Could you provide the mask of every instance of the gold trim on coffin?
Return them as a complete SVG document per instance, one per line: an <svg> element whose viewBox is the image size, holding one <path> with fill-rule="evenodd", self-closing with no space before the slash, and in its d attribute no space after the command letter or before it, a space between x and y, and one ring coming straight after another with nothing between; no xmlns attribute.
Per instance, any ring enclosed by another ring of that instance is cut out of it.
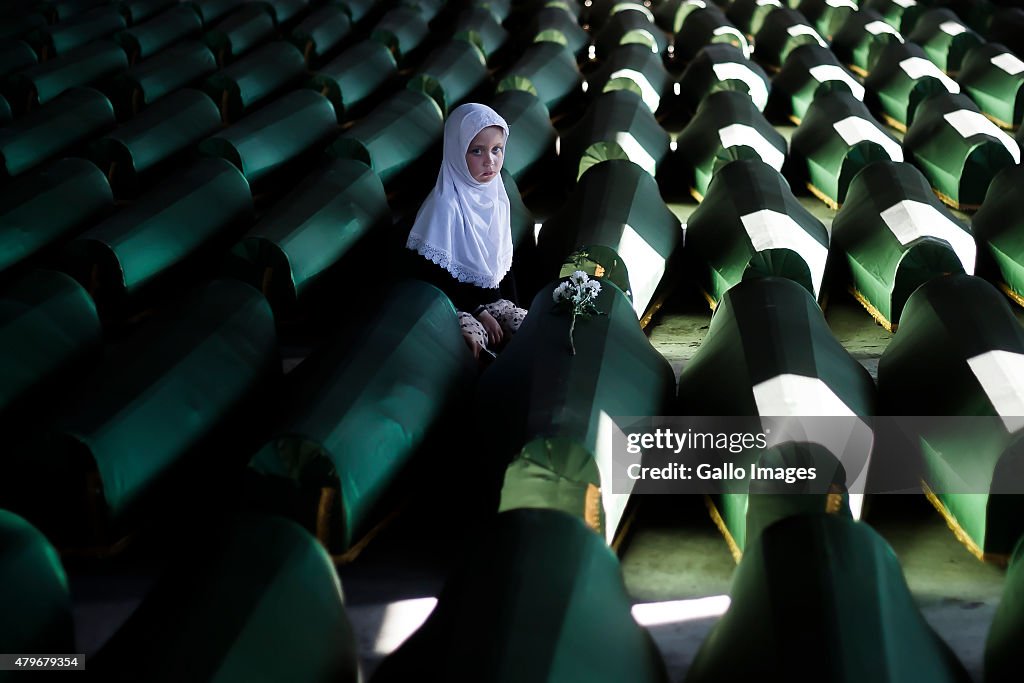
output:
<svg viewBox="0 0 1024 683"><path fill-rule="evenodd" d="M892 323L884 317L876 307L868 301L866 297L852 286L847 289L854 297L869 313L874 319L880 325L889 332L897 332L898 324Z"/></svg>
<svg viewBox="0 0 1024 683"><path fill-rule="evenodd" d="M921 487L927 499L946 521L948 527L954 534L957 540L973 555L979 560L1006 568L1009 563L1009 554L985 553L981 547L972 539L924 480L921 480Z"/></svg>

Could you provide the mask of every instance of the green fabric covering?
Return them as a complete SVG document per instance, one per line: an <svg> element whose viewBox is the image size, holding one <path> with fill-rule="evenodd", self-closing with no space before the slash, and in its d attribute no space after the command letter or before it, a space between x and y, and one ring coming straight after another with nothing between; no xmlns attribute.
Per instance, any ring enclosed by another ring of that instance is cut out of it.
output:
<svg viewBox="0 0 1024 683"><path fill-rule="evenodd" d="M756 0L735 0L727 6L726 17L738 28L749 36L754 36L760 31L764 23L766 16L783 4L775 5L768 3L763 3Z"/></svg>
<svg viewBox="0 0 1024 683"><path fill-rule="evenodd" d="M186 5L180 5L160 15L120 33L115 36L115 41L124 48L132 62L145 59L184 39L198 37L202 28L202 21L193 9Z"/></svg>
<svg viewBox="0 0 1024 683"><path fill-rule="evenodd" d="M654 113L666 97L671 97L673 78L665 68L660 56L639 44L626 44L618 47L610 54L599 69L588 76L588 89L592 89L596 93L605 91L612 80L620 78L635 82L645 103Z"/></svg>
<svg viewBox="0 0 1024 683"><path fill-rule="evenodd" d="M145 600L88 665L102 680L172 682L192 680L214 683L293 680L314 683L355 683L358 679L358 650L354 632L346 614L342 590L330 558L313 537L288 520L272 517L241 516L205 529L195 541L203 561L198 563L191 552L178 555Z"/></svg>
<svg viewBox="0 0 1024 683"><path fill-rule="evenodd" d="M920 171L909 164L878 161L864 168L850 183L846 201L833 220L832 237L835 253L843 255L851 272L852 282L861 295L889 324L897 324L908 296L921 284L942 274L962 272L973 273L976 253L971 241L958 234L961 229L969 238L970 232L937 199ZM882 217L890 215L907 241L903 244Z"/></svg>
<svg viewBox="0 0 1024 683"><path fill-rule="evenodd" d="M1024 202L1019 194L1019 189L1024 181L1024 167L1015 164L997 174L990 185L983 204L972 220L971 227L981 252L987 254L1000 273L1003 281L1016 296L1024 299Z"/></svg>
<svg viewBox="0 0 1024 683"><path fill-rule="evenodd" d="M0 79L4 79L11 74L21 71L38 63L38 58L29 44L23 41L12 41L0 45Z"/></svg>
<svg viewBox="0 0 1024 683"><path fill-rule="evenodd" d="M763 111L766 105L771 84L763 69L755 63L746 58L741 50L727 43L717 43L704 47L688 65L680 78L680 96L688 109L692 112L696 111L702 101L708 94L722 90L734 90L748 94L758 109Z"/></svg>
<svg viewBox="0 0 1024 683"><path fill-rule="evenodd" d="M30 37L30 41L34 42L41 57L46 59L65 55L74 49L110 35L125 28L126 24L125 18L113 7L108 6L91 10L66 21L40 29L34 37Z"/></svg>
<svg viewBox="0 0 1024 683"><path fill-rule="evenodd" d="M442 111L435 101L424 93L406 89L395 93L345 132L327 150L333 157L355 159L367 164L378 174L386 185L434 145L442 140L444 121Z"/></svg>
<svg viewBox="0 0 1024 683"><path fill-rule="evenodd" d="M676 158L684 171L682 180L691 191L702 197L706 194L716 172L724 164L739 158L757 159L769 164L777 171L782 171L787 151L787 141L761 114L746 93L730 90L724 90L707 94L697 112L677 138Z"/></svg>
<svg viewBox="0 0 1024 683"><path fill-rule="evenodd" d="M109 4L106 0L50 0L44 3L42 8L50 22L54 24L66 21L70 19L102 6Z"/></svg>
<svg viewBox="0 0 1024 683"><path fill-rule="evenodd" d="M686 229L686 253L692 269L707 297L717 305L729 289L746 279L762 276L780 276L798 283L815 299L820 298L830 236L822 223L801 206L778 171L757 159L739 159L725 164L718 169L701 204L690 217Z"/></svg>
<svg viewBox="0 0 1024 683"><path fill-rule="evenodd" d="M453 39L441 45L426 58L408 82L407 87L411 90L423 92L432 97L446 114L487 80L488 72L485 56L475 44L464 40Z"/></svg>
<svg viewBox="0 0 1024 683"><path fill-rule="evenodd" d="M513 0L473 0L472 5L475 8L479 7L485 9L492 14L496 22L500 24L505 22L512 12L512 4Z"/></svg>
<svg viewBox="0 0 1024 683"><path fill-rule="evenodd" d="M505 119L511 130L515 131L515 141L506 150L502 170L518 180L534 166L546 159L550 159L558 133L551 123L549 113L543 102L531 93L516 88L500 92L487 103Z"/></svg>
<svg viewBox="0 0 1024 683"><path fill-rule="evenodd" d="M218 63L222 66L271 38L275 32L274 20L267 6L260 3L253 3L244 5L214 26L206 30L204 41L216 55Z"/></svg>
<svg viewBox="0 0 1024 683"><path fill-rule="evenodd" d="M380 42L389 48L399 61L403 61L425 41L430 32L426 18L413 7L403 6L391 10L385 14L372 30L370 38Z"/></svg>
<svg viewBox="0 0 1024 683"><path fill-rule="evenodd" d="M352 20L342 7L336 4L326 6L312 13L290 33L290 39L303 53L304 57L308 63L321 59L341 44L351 34Z"/></svg>
<svg viewBox="0 0 1024 683"><path fill-rule="evenodd" d="M934 279L921 287L907 300L900 329L880 359L878 376L881 407L893 414L932 416L995 416L1000 414L989 391L1020 392L1010 377L1001 378L999 388L982 385L976 370L979 357L992 352L1024 354L1024 333L1005 299L987 281L963 274ZM933 424L932 430L920 435L919 442L926 480L967 535L984 553L1009 554L1024 530L1024 495L996 495L1003 468L1019 466L1021 451L1019 439L1014 439L997 420ZM1012 482L1021 481L1014 471Z"/></svg>
<svg viewBox="0 0 1024 683"><path fill-rule="evenodd" d="M812 43L802 45L794 49L780 71L772 81L772 90L769 106L769 113L780 118L787 117L798 124L817 97L838 89L856 93L858 101L863 99L864 91L855 78L840 62L829 48Z"/></svg>
<svg viewBox="0 0 1024 683"><path fill-rule="evenodd" d="M381 4L381 0L335 0L336 4L343 8L350 17L354 24L359 22L372 12L375 8L375 6Z"/></svg>
<svg viewBox="0 0 1024 683"><path fill-rule="evenodd" d="M201 18L204 26L210 26L215 22L229 14L232 11L245 4L245 0L188 0L188 3Z"/></svg>
<svg viewBox="0 0 1024 683"><path fill-rule="evenodd" d="M742 681L763 677L792 681L826 680L849 683L874 680L907 683L921 681L968 683L971 678L949 648L922 617L905 582L895 554L882 537L866 525L833 515L807 515L788 518L766 529L749 547L733 578L730 606L702 645L686 677L687 683Z"/></svg>
<svg viewBox="0 0 1024 683"><path fill-rule="evenodd" d="M311 0L257 0L261 5L265 6L270 13L276 24L280 26L294 19L305 11L310 4Z"/></svg>
<svg viewBox="0 0 1024 683"><path fill-rule="evenodd" d="M538 243L546 277L554 277L568 255L582 247L604 246L613 249L620 257L634 277L628 294L632 297L637 316L641 318L652 300L670 259L681 242L682 234L678 220L661 199L656 182L636 164L625 160L610 160L593 166L579 178L579 182L565 205L545 222Z"/></svg>
<svg viewBox="0 0 1024 683"><path fill-rule="evenodd" d="M178 4L175 0L117 0L114 4L127 20L129 25L134 26L141 23Z"/></svg>
<svg viewBox="0 0 1024 683"><path fill-rule="evenodd" d="M416 680L470 680L482 682L617 683L624 681L639 683L667 682L668 677L657 649L648 632L637 625L630 614L630 603L615 556L594 533L574 518L554 510L513 510L499 515L471 556L445 584L434 611L422 627L380 664L372 679L373 683Z"/></svg>
<svg viewBox="0 0 1024 683"><path fill-rule="evenodd" d="M0 272L8 269L61 238L74 234L91 225L113 206L113 196L103 173L92 164L82 159L63 159L38 172L29 174L6 186L0 194Z"/></svg>
<svg viewBox="0 0 1024 683"><path fill-rule="evenodd" d="M997 608L989 630L985 646L984 657L985 683L1005 683L1013 680L1019 673L1019 647L1024 634L1024 538L1017 545L1010 562L1004 585L1002 598Z"/></svg>
<svg viewBox="0 0 1024 683"><path fill-rule="evenodd" d="M53 479L74 474L66 469L70 454L87 454L99 472L105 506L99 513L114 526L131 526L129 518L138 505L153 505L163 496L170 495L169 503L181 504L183 489L161 489L186 467L196 477L225 466L225 461L213 462L188 458L216 429L267 387L268 380L281 370L271 309L259 292L238 281L223 280L214 282L182 302L182 307L151 321L128 340L118 354L101 363L89 381L94 390L79 396L56 423L53 433L31 445L32 462L54 468ZM61 525L78 523L74 516L61 515ZM70 498L63 504L73 506Z"/></svg>
<svg viewBox="0 0 1024 683"><path fill-rule="evenodd" d="M231 243L253 220L253 206L248 184L236 168L224 159L202 159L149 192L102 223L84 233L69 246L67 256L70 268L85 282L91 272L96 279L94 295L106 302L119 302L122 297L134 297L213 244Z"/></svg>
<svg viewBox="0 0 1024 683"><path fill-rule="evenodd" d="M5 290L0 301L0 375L0 415L9 416L11 409L29 397L30 392L39 392L64 372L96 360L101 347L101 327L95 306L85 290L67 275L53 271L34 270L28 273Z"/></svg>
<svg viewBox="0 0 1024 683"><path fill-rule="evenodd" d="M653 7L656 24L668 33L678 33L682 27L686 18L695 11L703 9L700 5L692 3L687 0L666 0Z"/></svg>
<svg viewBox="0 0 1024 683"><path fill-rule="evenodd" d="M90 88L72 88L35 112L0 130L0 159L2 163L1 174L15 177L115 125L113 106L100 92Z"/></svg>
<svg viewBox="0 0 1024 683"><path fill-rule="evenodd" d="M885 46L891 42L899 42L898 31L890 26L879 13L862 7L860 10L850 15L835 34L829 46L839 60L864 77L873 70Z"/></svg>
<svg viewBox="0 0 1024 683"><path fill-rule="evenodd" d="M1003 128L1014 128L1020 125L1024 116L1024 70L1012 74L1020 65L1020 59L1000 45L990 43L977 46L968 52L964 59L958 80L964 90L978 105L985 114L994 120Z"/></svg>
<svg viewBox="0 0 1024 683"><path fill-rule="evenodd" d="M904 161L903 152L899 142L883 129L864 104L842 85L816 97L790 141L793 177L808 184L829 199L832 205L840 205L845 201L850 182L863 167L878 160Z"/></svg>
<svg viewBox="0 0 1024 683"><path fill-rule="evenodd" d="M1020 149L1008 135L984 117L970 98L963 94L954 95L941 93L924 100L918 108L913 122L908 129L903 144L908 160L919 168L943 200L955 207L973 208L981 204L992 179L1000 170L1020 162ZM969 126L963 130L957 129L949 119L950 115L964 118Z"/></svg>
<svg viewBox="0 0 1024 683"><path fill-rule="evenodd" d="M199 151L208 156L218 156L229 160L242 171L249 183L255 186L303 155L319 148L336 132L336 115L329 101L318 93L308 90L299 90L289 93L200 144Z"/></svg>
<svg viewBox="0 0 1024 683"><path fill-rule="evenodd" d="M590 44L591 36L581 27L576 18L571 13L560 7L552 6L547 6L535 12L531 32L536 42L543 36L553 36L557 33L564 41L563 46L573 55L580 55ZM545 38L543 42L551 39Z"/></svg>
<svg viewBox="0 0 1024 683"><path fill-rule="evenodd" d="M311 87L318 90L331 101L335 108L340 122L348 110L362 102L381 87L385 82L397 73L397 64L393 55L383 44L372 40L364 40L347 49L338 57L322 67L311 78Z"/></svg>
<svg viewBox="0 0 1024 683"><path fill-rule="evenodd" d="M444 7L448 0L399 0L396 4L400 7L410 7L414 9L422 15L425 21L430 22L434 20Z"/></svg>
<svg viewBox="0 0 1024 683"><path fill-rule="evenodd" d="M906 39L921 46L930 59L941 69L951 75L959 71L963 58L970 49L985 42L982 37L965 26L956 13L950 9L939 8L930 10L922 14L915 23L912 31L907 32ZM948 26L952 24L962 26L965 30L957 34Z"/></svg>
<svg viewBox="0 0 1024 683"><path fill-rule="evenodd" d="M114 100L120 115L125 118L174 91L192 84L217 70L215 56L206 45L198 41L185 41L166 50L158 55L135 66L115 81Z"/></svg>
<svg viewBox="0 0 1024 683"><path fill-rule="evenodd" d="M760 29L754 36L755 51L752 57L770 69L784 65L790 53L800 46L807 44L815 44L824 45L823 40L809 24L804 16L794 9L784 7L768 13Z"/></svg>
<svg viewBox="0 0 1024 683"><path fill-rule="evenodd" d="M410 280L396 287L362 326L359 337L332 341L323 351L303 362L281 430L249 462L250 469L268 478L283 480L297 490L314 496L308 509L314 513L321 486L339 490L331 512L328 546L333 552L344 552L367 530L376 504L419 449L427 435L454 403L468 399L474 376L473 363L461 335L456 311L443 292L425 283ZM312 515L300 521L316 529L316 518Z"/></svg>
<svg viewBox="0 0 1024 683"><path fill-rule="evenodd" d="M0 650L13 653L75 653L71 598L66 575L57 552L40 531L14 513L0 509L0 594L4 607L4 619L0 621Z"/></svg>
<svg viewBox="0 0 1024 683"><path fill-rule="evenodd" d="M469 8L459 15L454 28L454 37L459 38L464 36L472 39L486 56L489 59L508 42L509 33L487 8L478 6Z"/></svg>
<svg viewBox="0 0 1024 683"><path fill-rule="evenodd" d="M639 94L626 90L614 90L594 96L582 119L561 136L561 166L577 178L592 165L608 159L630 159L654 177L659 165L668 156L670 136L659 124Z"/></svg>
<svg viewBox="0 0 1024 683"><path fill-rule="evenodd" d="M70 88L89 84L125 71L129 66L123 50L113 42L97 41L76 50L69 54L26 69L10 77L6 94L15 113L27 111L49 102Z"/></svg>
<svg viewBox="0 0 1024 683"><path fill-rule="evenodd" d="M896 0L866 0L860 5L862 9L870 9L878 12L884 20L905 36L911 32L921 14L929 10L929 3L918 3L910 4Z"/></svg>
<svg viewBox="0 0 1024 683"><path fill-rule="evenodd" d="M917 44L889 41L882 50L874 67L864 83L867 90L866 100L872 108L880 112L886 123L903 130L912 123L917 108L924 99L936 93L959 91L959 86L928 60L927 56Z"/></svg>
<svg viewBox="0 0 1024 683"><path fill-rule="evenodd" d="M598 58L607 59L619 45L638 43L644 46L649 50L658 54L664 54L668 45L668 40L664 32L646 17L643 13L636 11L620 11L611 16L595 35L594 42Z"/></svg>
<svg viewBox="0 0 1024 683"><path fill-rule="evenodd" d="M165 163L197 145L201 140L214 133L220 128L220 116L216 106L207 95L197 90L181 89L150 107L109 134L93 143L91 158L105 172L118 195L133 194Z"/></svg>
<svg viewBox="0 0 1024 683"><path fill-rule="evenodd" d="M838 3L834 0L800 0L799 2L790 4L804 15L821 36L829 42L850 17L858 13L857 1L851 0L849 4Z"/></svg>
<svg viewBox="0 0 1024 683"><path fill-rule="evenodd" d="M555 110L565 101L580 91L583 79L572 52L565 46L549 41L533 42L524 49L520 57L506 72L497 89L499 93L509 90L526 90L537 96L549 110Z"/></svg>
<svg viewBox="0 0 1024 683"><path fill-rule="evenodd" d="M304 77L306 73L302 52L292 44L284 41L274 41L258 48L233 64L217 72L206 79L204 89L214 101L220 103L222 117L229 122L236 121L253 108Z"/></svg>
<svg viewBox="0 0 1024 683"><path fill-rule="evenodd" d="M704 46L715 43L725 43L749 53L750 47L744 34L728 20L721 10L712 4L706 8L689 13L675 37L675 57L688 61L695 57Z"/></svg>
<svg viewBox="0 0 1024 683"><path fill-rule="evenodd" d="M341 261L357 242L384 222L390 223L390 213L383 186L378 177L363 164L352 160L337 160L308 177L290 194L277 202L233 249L238 274L246 281L263 291L276 311L286 310L295 305L309 287L316 283Z"/></svg>

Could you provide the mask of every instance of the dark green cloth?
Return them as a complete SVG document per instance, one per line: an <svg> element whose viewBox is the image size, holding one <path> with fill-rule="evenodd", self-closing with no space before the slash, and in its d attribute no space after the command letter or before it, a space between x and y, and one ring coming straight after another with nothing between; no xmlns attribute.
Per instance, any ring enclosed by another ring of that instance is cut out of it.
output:
<svg viewBox="0 0 1024 683"><path fill-rule="evenodd" d="M583 78L572 52L569 48L556 42L545 40L532 43L524 49L518 60L505 72L497 87L498 93L516 89L525 90L537 96L548 109L555 110L564 102L580 91Z"/></svg>
<svg viewBox="0 0 1024 683"><path fill-rule="evenodd" d="M998 270L1005 284L1019 297L1024 297L1024 203L1018 191L1024 181L1024 166L1014 165L999 171L990 185L984 201L971 222L972 231L979 246L979 253L986 254Z"/></svg>
<svg viewBox="0 0 1024 683"><path fill-rule="evenodd" d="M453 39L441 45L429 54L406 85L409 89L426 93L434 99L446 115L484 83L488 76L486 57L479 47L467 40Z"/></svg>
<svg viewBox="0 0 1024 683"><path fill-rule="evenodd" d="M599 93L616 87L613 81L624 79L634 82L639 87L645 103L655 113L670 94L673 79L666 69L659 55L643 45L632 43L619 46L605 59L600 67L587 77L588 91Z"/></svg>
<svg viewBox="0 0 1024 683"><path fill-rule="evenodd" d="M115 40L123 47L133 61L145 59L184 39L198 37L202 28L202 21L193 9L186 5L179 5L141 24L137 24L115 36Z"/></svg>
<svg viewBox="0 0 1024 683"><path fill-rule="evenodd" d="M705 8L689 12L676 32L675 39L675 58L689 61L699 53L705 46L716 43L724 43L749 52L749 47L745 36L733 23L728 20L723 11L713 4L709 4Z"/></svg>
<svg viewBox="0 0 1024 683"><path fill-rule="evenodd" d="M748 93L758 110L763 110L766 105L771 84L763 69L754 62L747 59L741 50L727 43L716 43L704 47L687 66L679 80L681 98L691 112L695 112L707 94L721 90L733 90Z"/></svg>
<svg viewBox="0 0 1024 683"><path fill-rule="evenodd" d="M397 72L397 64L394 57L385 45L375 40L363 40L349 48L336 58L322 67L313 74L310 86L318 90L330 100L335 108L340 123L347 110L357 105L375 92L390 78Z"/></svg>
<svg viewBox="0 0 1024 683"><path fill-rule="evenodd" d="M149 104L216 71L217 67L215 56L206 45L198 41L184 41L137 65L116 79L113 86L115 104L121 117L127 118Z"/></svg>
<svg viewBox="0 0 1024 683"><path fill-rule="evenodd" d="M1004 585L1002 597L994 615L985 644L984 661L985 679L986 683L998 683L1012 681L1019 673L1019 649L1024 633L1024 538L1017 545L1010 562Z"/></svg>
<svg viewBox="0 0 1024 683"><path fill-rule="evenodd" d="M231 65L220 70L206 79L204 90L221 106L221 114L227 122L234 122L276 94L301 81L306 76L306 67L302 52L291 43L284 41L273 41L254 50Z"/></svg>

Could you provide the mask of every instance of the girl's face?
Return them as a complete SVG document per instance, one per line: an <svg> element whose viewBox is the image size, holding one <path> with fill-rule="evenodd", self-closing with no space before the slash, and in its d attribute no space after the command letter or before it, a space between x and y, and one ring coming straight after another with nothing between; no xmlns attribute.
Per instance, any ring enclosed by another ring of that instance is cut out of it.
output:
<svg viewBox="0 0 1024 683"><path fill-rule="evenodd" d="M480 131L469 144L466 154L466 161L470 174L477 182L486 183L498 176L503 164L504 147L505 139L504 130L498 126L490 126Z"/></svg>

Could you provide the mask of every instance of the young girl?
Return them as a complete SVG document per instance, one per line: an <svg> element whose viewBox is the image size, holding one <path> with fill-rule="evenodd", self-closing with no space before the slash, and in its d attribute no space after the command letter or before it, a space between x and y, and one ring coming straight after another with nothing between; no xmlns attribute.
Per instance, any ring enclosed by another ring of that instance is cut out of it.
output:
<svg viewBox="0 0 1024 683"><path fill-rule="evenodd" d="M442 165L434 189L421 206L406 245L425 258L418 260L419 276L444 291L458 310L463 337L476 358L489 347L494 348L517 330L527 312L508 300L516 298L510 272L513 251L509 199L500 176L509 129L503 118L487 106L473 103L460 106L453 110L445 124Z"/></svg>

